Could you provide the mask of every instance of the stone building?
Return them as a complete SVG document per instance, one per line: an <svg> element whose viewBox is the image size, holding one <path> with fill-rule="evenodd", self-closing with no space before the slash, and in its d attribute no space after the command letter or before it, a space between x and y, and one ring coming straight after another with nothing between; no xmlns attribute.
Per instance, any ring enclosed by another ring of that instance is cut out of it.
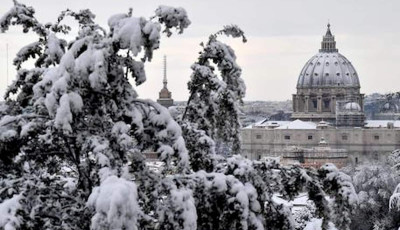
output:
<svg viewBox="0 0 400 230"><path fill-rule="evenodd" d="M318 146L310 148L292 146L288 148L283 149L281 154L281 158L280 162L283 164L299 164L305 167L313 167L318 168L327 162L333 163L340 168L346 166L348 163L348 151L345 149L335 149L330 147L327 143L324 138L321 138Z"/></svg>
<svg viewBox="0 0 400 230"><path fill-rule="evenodd" d="M167 69L166 56L164 56L164 60L163 79L163 87L159 93L159 97L157 100L157 102L167 108L173 105L172 93L168 90L167 85Z"/></svg>
<svg viewBox="0 0 400 230"><path fill-rule="evenodd" d="M357 163L361 161L377 160L394 150L400 148L400 121L394 120L365 120L363 104L364 95L360 93L360 83L358 74L350 61L337 51L335 39L328 24L327 31L323 38L320 51L308 61L300 72L297 83L297 92L293 96L293 113L290 121L278 121L264 120L243 128L241 132L242 142L242 152L245 157L252 159L260 159L264 157L282 157L288 148L314 149L319 146L321 138L325 139L327 146L333 149L343 149L347 151L350 162ZM398 112L396 106L386 106L392 111ZM331 161L325 158L326 163Z"/></svg>
<svg viewBox="0 0 400 230"><path fill-rule="evenodd" d="M318 53L308 60L299 75L297 85L297 93L293 95L293 110L292 119L296 119L316 121L324 120L333 123L336 119L336 101L343 101L357 103L361 108L360 112L363 112L363 99L364 95L360 93L360 84L357 72L349 60L337 51L335 39L330 30L330 25L328 24L327 31L321 43L321 48Z"/></svg>

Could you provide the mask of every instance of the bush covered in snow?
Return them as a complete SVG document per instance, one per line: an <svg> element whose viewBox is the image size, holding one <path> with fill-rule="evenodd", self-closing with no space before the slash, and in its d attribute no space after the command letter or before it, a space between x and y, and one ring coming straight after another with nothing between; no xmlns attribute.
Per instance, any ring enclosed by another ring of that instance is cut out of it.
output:
<svg viewBox="0 0 400 230"><path fill-rule="evenodd" d="M23 32L34 31L39 40L20 49L14 61L18 74L5 95L6 103L0 106L0 228L9 229L158 229L162 230L227 229L294 229L295 225L291 211L271 198L278 193L288 200L305 191L315 205L320 224L325 230L332 222L342 229L349 229L348 218L356 201L354 190L348 178L332 165L327 165L318 170L307 170L298 166L284 167L273 161L251 161L236 155L226 159L217 155L223 149L231 154L240 153L238 108L245 94L245 87L233 48L216 39L222 34L247 40L238 26L227 26L209 37L196 63L192 65L193 73L189 82L190 97L184 115L175 121L166 108L152 101L139 99L132 81L139 87L146 80L145 63L152 60L153 53L159 46L162 32L170 36L175 28L180 34L190 25L185 9L161 5L150 19L133 16L132 11L110 17L107 30L94 22L95 15L89 10L74 11L68 10L62 12L55 23L40 23L34 16L35 10L14 0L14 7L0 19L0 30L5 33L12 25L23 26ZM149 150L157 152L164 166L160 171L151 170L146 163L144 152ZM74 40L63 40L60 35L69 33L71 28L63 23L65 17L71 17L79 23L79 31ZM24 67L27 60L34 60L34 68Z"/></svg>
<svg viewBox="0 0 400 230"><path fill-rule="evenodd" d="M358 195L359 201L354 210L354 215L350 216L352 223L350 228L356 230L373 229L397 229L400 225L400 211L393 207L389 208L389 204L393 205L391 196L395 191L396 186L400 181L398 168L399 156L399 151L394 151L388 158L387 162L376 162L360 165L354 168L343 169L352 177L353 184Z"/></svg>

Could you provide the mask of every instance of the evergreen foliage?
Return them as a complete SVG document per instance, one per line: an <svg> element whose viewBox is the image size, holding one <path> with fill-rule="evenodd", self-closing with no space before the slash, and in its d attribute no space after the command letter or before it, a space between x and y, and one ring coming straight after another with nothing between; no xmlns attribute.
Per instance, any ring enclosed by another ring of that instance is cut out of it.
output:
<svg viewBox="0 0 400 230"><path fill-rule="evenodd" d="M21 49L13 61L18 71L16 79L9 87L5 96L6 104L0 106L0 228L9 229L158 229L162 230L227 229L295 229L294 221L290 209L273 198L278 194L288 201L301 192L306 192L315 205L317 216L323 219L322 225L325 230L331 221L342 229L350 229L348 217L356 200L354 190L347 176L340 172L332 165L327 165L318 170L307 170L297 166L283 166L273 160L251 161L237 155L240 151L238 108L245 94L245 88L233 49L216 38L221 34L245 39L243 32L236 26L228 26L210 37L197 62L192 66L193 72L189 83L190 97L185 113L177 123L167 109L152 101L139 99L131 80L139 87L146 79L144 68L146 62L151 60L154 52L159 46L162 31L169 37L174 27L180 34L190 23L184 9L160 6L152 18L134 17L131 9L126 13L112 16L108 22L109 29L102 28L94 22L95 16L89 9L76 12L68 10L62 12L55 23L42 24L34 16L35 10L14 0L14 7L0 19L0 30L5 33L11 25L23 26L23 32L34 31L39 40ZM79 31L75 39L68 41L60 38L60 34L70 33L71 28L62 21L67 15L79 23ZM156 151L164 165L161 171L151 170L146 162L145 151ZM226 144L232 157L227 158L219 157L219 147ZM25 62L34 59L34 68L25 68ZM215 73L213 64L219 69L220 77Z"/></svg>

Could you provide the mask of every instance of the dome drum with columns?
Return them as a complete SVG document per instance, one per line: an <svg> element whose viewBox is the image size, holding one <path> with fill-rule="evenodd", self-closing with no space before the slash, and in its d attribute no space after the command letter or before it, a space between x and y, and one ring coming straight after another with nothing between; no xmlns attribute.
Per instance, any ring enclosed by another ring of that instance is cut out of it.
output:
<svg viewBox="0 0 400 230"><path fill-rule="evenodd" d="M338 107L337 102L342 101L356 103L360 106L361 110L359 113L363 113L363 101L364 95L360 93L360 85L358 75L355 69L349 60L337 51L335 39L331 32L329 23L327 31L323 39L319 52L310 59L305 65L299 75L297 85L297 93L293 95L293 109L292 120L299 119L313 121L319 121L324 120L336 124L336 120Z"/></svg>

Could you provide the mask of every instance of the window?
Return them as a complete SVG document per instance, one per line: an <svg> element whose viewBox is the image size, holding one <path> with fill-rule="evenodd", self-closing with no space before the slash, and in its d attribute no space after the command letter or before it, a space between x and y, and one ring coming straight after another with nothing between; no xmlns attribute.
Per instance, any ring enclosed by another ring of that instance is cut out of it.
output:
<svg viewBox="0 0 400 230"><path fill-rule="evenodd" d="M284 138L286 140L290 140L290 136L289 135L285 135Z"/></svg>
<svg viewBox="0 0 400 230"><path fill-rule="evenodd" d="M256 139L261 139L262 137L262 135L258 134L256 135Z"/></svg>
<svg viewBox="0 0 400 230"><path fill-rule="evenodd" d="M317 108L317 100L312 100L313 106L315 108Z"/></svg>
<svg viewBox="0 0 400 230"><path fill-rule="evenodd" d="M374 138L374 140L379 140L379 135L375 135Z"/></svg>
<svg viewBox="0 0 400 230"><path fill-rule="evenodd" d="M312 135L308 135L308 140L312 140L313 138L313 136Z"/></svg>
<svg viewBox="0 0 400 230"><path fill-rule="evenodd" d="M330 106L330 101L328 100L324 100L324 108L329 108Z"/></svg>
<svg viewBox="0 0 400 230"><path fill-rule="evenodd" d="M342 135L342 140L348 140L348 136L345 134Z"/></svg>

